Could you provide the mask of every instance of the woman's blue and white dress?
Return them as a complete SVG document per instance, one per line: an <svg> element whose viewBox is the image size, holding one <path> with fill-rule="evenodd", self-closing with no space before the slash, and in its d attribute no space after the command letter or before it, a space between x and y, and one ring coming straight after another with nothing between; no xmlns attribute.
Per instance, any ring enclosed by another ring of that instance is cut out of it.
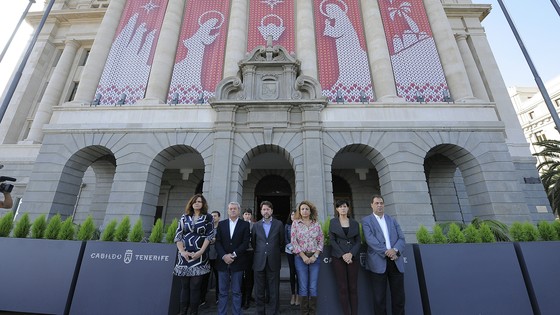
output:
<svg viewBox="0 0 560 315"><path fill-rule="evenodd" d="M180 218L174 241L175 242L182 241L184 245L185 250L189 252L195 252L201 249L206 239L211 240L215 232L214 229L212 215L206 214L199 217L194 221L192 216L184 214ZM208 259L208 249L197 259L187 261L179 252L177 263L174 269L174 275L181 276L197 276L207 274L211 270Z"/></svg>

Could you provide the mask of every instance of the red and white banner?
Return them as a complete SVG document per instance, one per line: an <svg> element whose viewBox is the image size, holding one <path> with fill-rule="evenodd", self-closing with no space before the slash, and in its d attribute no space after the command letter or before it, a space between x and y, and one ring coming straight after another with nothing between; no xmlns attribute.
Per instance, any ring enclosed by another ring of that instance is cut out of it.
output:
<svg viewBox="0 0 560 315"><path fill-rule="evenodd" d="M295 8L294 10L295 1L291 0L262 0L258 1L250 1L248 31L247 51L251 51L258 46L266 46L267 37L272 36L273 45L280 45L284 47L290 52L295 52Z"/></svg>
<svg viewBox="0 0 560 315"><path fill-rule="evenodd" d="M183 20L171 83L168 96L168 102L176 101L183 104L190 103L205 102L214 95L217 85L222 78L229 19L230 0L189 0L186 5Z"/></svg>
<svg viewBox="0 0 560 315"><path fill-rule="evenodd" d="M328 97L332 101L342 100L348 102L358 102L364 97L371 101L373 97L371 75L363 30L359 0L314 0L314 4L319 80L323 90L323 95Z"/></svg>
<svg viewBox="0 0 560 315"><path fill-rule="evenodd" d="M167 0L139 0L137 1L127 1L100 81L96 93L101 96L100 104L115 104L119 103L132 104L144 97L146 87L151 69L155 48L167 6Z"/></svg>
<svg viewBox="0 0 560 315"><path fill-rule="evenodd" d="M422 0L379 0L379 5L391 58L396 84L397 94L409 101L417 101L417 97L423 97L426 102L443 101L444 94L449 92L427 15Z"/></svg>

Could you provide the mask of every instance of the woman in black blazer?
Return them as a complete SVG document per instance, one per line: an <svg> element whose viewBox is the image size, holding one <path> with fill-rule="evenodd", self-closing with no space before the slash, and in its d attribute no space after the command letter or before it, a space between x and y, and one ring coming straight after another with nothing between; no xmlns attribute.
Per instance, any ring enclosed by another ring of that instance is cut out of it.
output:
<svg viewBox="0 0 560 315"><path fill-rule="evenodd" d="M361 243L361 239L359 225L357 221L349 217L350 205L347 200L338 200L335 204L334 218L330 220L329 232L330 242L332 249L331 253L332 259L332 264L339 289L339 298L344 315L351 315L358 314L358 303L357 284L359 268L359 255Z"/></svg>

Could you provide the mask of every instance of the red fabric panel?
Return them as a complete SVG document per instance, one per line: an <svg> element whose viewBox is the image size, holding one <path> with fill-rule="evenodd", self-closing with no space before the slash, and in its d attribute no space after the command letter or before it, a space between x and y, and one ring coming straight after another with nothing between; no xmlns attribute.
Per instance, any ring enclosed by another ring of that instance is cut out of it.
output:
<svg viewBox="0 0 560 315"><path fill-rule="evenodd" d="M444 93L448 92L447 85L427 15L422 0L380 0L379 5L394 72L398 95L412 102L417 101L417 96L422 96L426 102L443 101Z"/></svg>
<svg viewBox="0 0 560 315"><path fill-rule="evenodd" d="M337 97L349 102L359 102L361 96L365 96L369 100L373 99L373 94L370 71L359 0L314 0L314 10L318 64L319 78L323 91L323 95L327 96L331 101L336 101Z"/></svg>
<svg viewBox="0 0 560 315"><path fill-rule="evenodd" d="M145 0L141 1L127 1L100 81L96 92L102 95L100 104L117 104L122 95L126 94L126 104L133 104L139 99L144 97L146 87L160 30L162 25L167 5L167 0Z"/></svg>
<svg viewBox="0 0 560 315"><path fill-rule="evenodd" d="M273 45L280 45L284 47L290 52L295 52L295 1L291 0L261 0L259 1L250 1L248 29L248 38L247 51L251 51L258 46L266 46L266 40L269 34L273 36Z"/></svg>
<svg viewBox="0 0 560 315"><path fill-rule="evenodd" d="M214 95L217 85L222 78L229 19L230 0L190 0L186 4L173 73L168 98L168 102L174 98L174 93L178 94L178 103L196 103L201 95L206 103L208 98Z"/></svg>

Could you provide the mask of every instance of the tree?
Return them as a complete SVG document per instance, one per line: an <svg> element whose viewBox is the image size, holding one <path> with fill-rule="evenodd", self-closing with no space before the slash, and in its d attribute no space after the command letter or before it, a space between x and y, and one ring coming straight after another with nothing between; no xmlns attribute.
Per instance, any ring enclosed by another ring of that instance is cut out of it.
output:
<svg viewBox="0 0 560 315"><path fill-rule="evenodd" d="M114 239L117 223L117 219L114 219L110 221L105 228L101 236L101 241L114 241Z"/></svg>
<svg viewBox="0 0 560 315"><path fill-rule="evenodd" d="M178 222L177 218L174 218L172 222L167 229L166 238L166 242L169 243L173 243L175 237L175 233L178 227Z"/></svg>
<svg viewBox="0 0 560 315"><path fill-rule="evenodd" d="M419 244L429 244L433 243L433 239L428 230L424 225L420 225L420 227L416 233L416 237Z"/></svg>
<svg viewBox="0 0 560 315"><path fill-rule="evenodd" d="M560 207L560 141L556 140L543 140L534 144L543 148L541 151L534 154L533 155L540 158L539 160L545 160L539 163L537 167L539 171L541 179L543 185L554 213L558 216Z"/></svg>
<svg viewBox="0 0 560 315"><path fill-rule="evenodd" d="M55 216L51 217L51 218L48 222L44 236L45 240L46 239L56 240L62 224L60 214L56 214Z"/></svg>
<svg viewBox="0 0 560 315"><path fill-rule="evenodd" d="M83 241L91 240L92 239L96 229L94 221L92 216L90 214L86 219L80 226L77 236L77 239Z"/></svg>
<svg viewBox="0 0 560 315"><path fill-rule="evenodd" d="M149 238L149 242L152 243L161 243L163 238L163 224L161 218L157 219L155 224L152 229L152 231Z"/></svg>
<svg viewBox="0 0 560 315"><path fill-rule="evenodd" d="M128 216L124 216L122 220L118 226L115 233L114 240L120 242L126 242L128 238L130 231L131 226L130 224L130 220Z"/></svg>
<svg viewBox="0 0 560 315"><path fill-rule="evenodd" d="M31 237L35 239L39 239L43 238L47 224L46 221L46 214L42 214L36 218L33 223L31 229Z"/></svg>
<svg viewBox="0 0 560 315"><path fill-rule="evenodd" d="M133 227L131 232L129 236L129 241L134 242L141 242L144 236L143 226L142 221L141 219L138 219Z"/></svg>
<svg viewBox="0 0 560 315"><path fill-rule="evenodd" d="M29 233L31 228L31 224L28 213L24 213L23 215L17 223L13 232L13 236L17 238L26 238Z"/></svg>
<svg viewBox="0 0 560 315"><path fill-rule="evenodd" d="M13 227L13 221L14 215L13 211L9 211L5 215L1 217L0 222L0 237L8 237L10 234Z"/></svg>
<svg viewBox="0 0 560 315"><path fill-rule="evenodd" d="M507 242L511 241L511 240L508 234L510 228L505 224L497 220L487 219L474 218L471 223L473 225L478 229L484 224L491 230L495 237L495 241L502 242Z"/></svg>

